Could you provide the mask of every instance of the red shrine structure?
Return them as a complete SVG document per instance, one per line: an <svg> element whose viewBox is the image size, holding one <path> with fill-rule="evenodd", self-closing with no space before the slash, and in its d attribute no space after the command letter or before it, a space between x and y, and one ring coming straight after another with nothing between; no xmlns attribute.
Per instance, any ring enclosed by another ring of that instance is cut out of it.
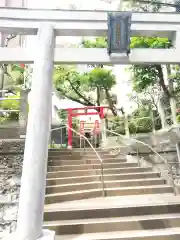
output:
<svg viewBox="0 0 180 240"><path fill-rule="evenodd" d="M83 115L99 115L100 119L103 119L105 117L104 113L104 109L108 107L102 106L87 106L89 107L72 108L67 109L68 113L68 127L69 125L68 132L68 148L72 149L72 138L73 136L71 128L72 130L72 117L75 117ZM96 110L96 112L88 112L88 110ZM78 114L77 110L78 111L80 110L84 112L79 112ZM75 110L76 112L74 112Z"/></svg>

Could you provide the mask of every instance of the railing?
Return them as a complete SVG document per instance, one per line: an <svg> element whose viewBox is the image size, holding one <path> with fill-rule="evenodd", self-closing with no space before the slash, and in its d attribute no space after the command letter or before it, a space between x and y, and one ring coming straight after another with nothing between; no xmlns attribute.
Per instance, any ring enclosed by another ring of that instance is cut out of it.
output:
<svg viewBox="0 0 180 240"><path fill-rule="evenodd" d="M50 146L52 148L56 148L57 146L58 145L58 149L59 147L62 148L66 145L65 144L63 140L63 129L66 129L68 127L66 126L63 126L59 127L51 129L51 133ZM54 137L52 136L52 132L56 131L59 130L60 130L60 144L58 144L56 145L55 141L51 139Z"/></svg>
<svg viewBox="0 0 180 240"><path fill-rule="evenodd" d="M122 140L124 145L130 146L134 141L134 143L138 143L148 147L149 149L157 155L158 155L158 156L164 163L168 164L168 161L164 158L152 147L148 144L139 140L135 139L131 137L132 138L128 138L118 133L108 130L106 130L106 131L111 133L117 136L121 137ZM125 142L126 140L126 144Z"/></svg>
<svg viewBox="0 0 180 240"><path fill-rule="evenodd" d="M4 97L0 97L0 124L9 126L12 124L21 125L21 128L23 125L26 126L27 118L26 120L27 116L27 109L24 109L25 113L21 110L20 109L21 102L27 101L25 99L17 97L10 96L6 97L6 96Z"/></svg>
<svg viewBox="0 0 180 240"><path fill-rule="evenodd" d="M179 185L180 177L180 163L178 162L169 162L168 165L169 169L168 167L168 172L171 176L173 180L174 185L177 184Z"/></svg>
<svg viewBox="0 0 180 240"><path fill-rule="evenodd" d="M136 144L140 144L149 148L151 151L152 152L162 160L166 167L167 172L164 172L164 176L165 174L170 180L172 182L174 193L176 193L175 187L177 182L180 178L180 163L176 162L169 162L163 157L152 147L148 144L144 142L130 137L131 138L128 138L118 133L108 130L105 131L109 132L121 138L123 144L129 147L133 145L134 143ZM136 149L137 155L138 165L141 166L141 164L139 154L138 145ZM159 170L162 175L162 171L160 168ZM116 147L115 150L119 148L117 147Z"/></svg>
<svg viewBox="0 0 180 240"><path fill-rule="evenodd" d="M160 117L158 116L154 116L152 111L149 116L142 117L136 116L121 116L117 122L112 121L112 124L110 120L109 123L110 124L111 124L110 128L112 127L111 131L112 129L113 131L113 125L121 131L121 134L128 136L131 135L133 136L139 133L145 133L154 132L158 129L160 129L161 123ZM118 122L118 126L117 124Z"/></svg>
<svg viewBox="0 0 180 240"><path fill-rule="evenodd" d="M101 182L102 192L102 196L105 197L105 193L104 180L104 174L103 161L99 155L96 150L87 138L83 135L67 125L64 126L52 129L51 132L57 130L61 129L66 128L70 129L72 132L76 133L79 137L84 139L89 145L94 152L96 156L100 163L101 175L101 180L100 178ZM85 154L85 143L84 145L84 156Z"/></svg>

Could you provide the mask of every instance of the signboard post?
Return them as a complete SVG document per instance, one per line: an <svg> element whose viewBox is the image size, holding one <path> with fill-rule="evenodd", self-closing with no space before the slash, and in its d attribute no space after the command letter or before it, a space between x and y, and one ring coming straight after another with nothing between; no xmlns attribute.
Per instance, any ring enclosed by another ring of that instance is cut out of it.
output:
<svg viewBox="0 0 180 240"><path fill-rule="evenodd" d="M113 13L108 13L108 54L110 55L114 53L115 54L124 54L128 55L130 52L130 35L131 17L132 13L130 12L117 12L119 13L111 12Z"/></svg>

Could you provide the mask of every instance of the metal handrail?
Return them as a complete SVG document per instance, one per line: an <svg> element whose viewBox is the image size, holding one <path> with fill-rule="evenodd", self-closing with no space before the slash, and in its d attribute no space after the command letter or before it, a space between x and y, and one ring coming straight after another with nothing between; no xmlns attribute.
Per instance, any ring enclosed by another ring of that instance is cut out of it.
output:
<svg viewBox="0 0 180 240"><path fill-rule="evenodd" d="M107 129L106 131L111 133L117 136L120 136L122 139L127 140L132 140L137 143L139 143L145 146L146 146L153 152L167 165L168 169L170 168L170 171L171 169L171 163L170 163L163 157L152 147L148 144L144 142L130 137L131 138L128 138L118 133L111 131ZM172 171L171 171L171 175L170 177L168 173L163 174L166 175L170 180L171 182L172 180L172 186L175 194L176 194L175 183L175 178L174 180L173 175ZM126 145L125 143L122 144ZM138 156L138 151L137 154ZM161 170L160 171L161 173Z"/></svg>
<svg viewBox="0 0 180 240"><path fill-rule="evenodd" d="M64 126L60 127L51 129L51 132L56 131L54 130L59 130L67 127L68 126Z"/></svg>
<svg viewBox="0 0 180 240"><path fill-rule="evenodd" d="M152 147L148 144L144 142L131 137L130 138L126 138L126 137L118 133L114 132L110 130L106 130L106 131L111 133L117 136L120 136L122 139L127 140L131 140L137 143L139 143L145 146L146 146L153 152L157 155L158 155L158 157L162 160L164 160L162 161L166 164L168 164L168 161L163 157Z"/></svg>
<svg viewBox="0 0 180 240"><path fill-rule="evenodd" d="M22 98L15 98L3 97L4 98L0 98L0 101L13 100L19 101L20 100L25 100Z"/></svg>
<svg viewBox="0 0 180 240"><path fill-rule="evenodd" d="M68 128L72 131L76 133L78 135L84 138L88 143L95 153L98 159L102 164L103 162L103 160L102 160L97 152L88 139L89 138L87 138L83 135L72 128L67 125L64 126L52 129L51 128L51 132L55 131L56 130L62 129L67 127Z"/></svg>
<svg viewBox="0 0 180 240"><path fill-rule="evenodd" d="M100 162L101 166L101 176L102 192L102 196L105 197L105 193L104 180L104 174L103 165L103 161L97 152L88 139L88 138L83 135L72 128L68 126L70 125L65 124L65 126L60 127L52 129L51 128L51 132L57 130L61 129L66 127L81 137L83 137L84 138L95 153L97 157Z"/></svg>
<svg viewBox="0 0 180 240"><path fill-rule="evenodd" d="M163 157L152 147L148 144L144 142L130 137L131 138L128 138L118 133L111 131L107 129L106 131L111 133L117 136L120 136L122 139L127 140L133 140L133 141L141 144L145 146L149 147L149 149L153 152L165 163L168 168L168 173L164 172L164 176L165 174L170 180L172 184L173 190L175 195L177 194L176 190L176 186L175 182L178 178L179 180L179 176L174 177L173 172L172 165L176 163L174 162L169 162ZM168 174L169 172L170 171L171 176ZM138 153L137 151L137 155L138 157ZM125 142L124 145L126 145ZM178 162L177 164L179 164ZM160 171L161 173L161 170Z"/></svg>

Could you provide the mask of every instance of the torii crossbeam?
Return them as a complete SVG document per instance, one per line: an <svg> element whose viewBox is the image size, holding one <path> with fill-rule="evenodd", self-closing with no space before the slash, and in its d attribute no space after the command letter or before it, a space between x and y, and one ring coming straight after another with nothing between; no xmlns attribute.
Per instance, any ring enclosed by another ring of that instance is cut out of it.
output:
<svg viewBox="0 0 180 240"><path fill-rule="evenodd" d="M132 13L131 36L150 36L167 37L173 41L173 49L133 49L128 57L109 57L107 53L106 49L95 49L73 48L59 48L55 50L54 63L65 64L145 64L174 64L180 62L180 21L179 14L173 13L144 13L137 12ZM27 35L36 35L39 27L43 24L51 24L55 32L55 36L107 36L107 11L79 11L75 10L71 11L65 10L48 10L36 9L0 8L0 31L8 33L12 33ZM12 49L6 48L0 48L0 63L33 63L36 57L37 49L20 48Z"/></svg>

